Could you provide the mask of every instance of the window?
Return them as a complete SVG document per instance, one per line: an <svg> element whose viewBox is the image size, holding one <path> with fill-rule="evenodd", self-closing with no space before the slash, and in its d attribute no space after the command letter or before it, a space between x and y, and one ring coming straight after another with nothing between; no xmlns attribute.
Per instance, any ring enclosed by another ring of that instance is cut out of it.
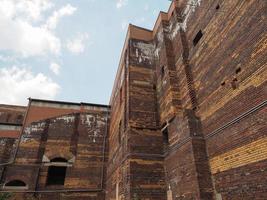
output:
<svg viewBox="0 0 267 200"><path fill-rule="evenodd" d="M193 41L193 45L196 46L202 37L203 35L202 31L200 30L196 35Z"/></svg>
<svg viewBox="0 0 267 200"><path fill-rule="evenodd" d="M57 166L61 164L63 164L61 165L67 164L67 160L59 157L60 158L55 158L51 160L52 165L54 162L54 165L50 166L49 165L48 172L47 181L47 185L64 185L66 173L67 167L65 166Z"/></svg>
<svg viewBox="0 0 267 200"><path fill-rule="evenodd" d="M120 89L120 104L122 104L123 100L122 87Z"/></svg>
<svg viewBox="0 0 267 200"><path fill-rule="evenodd" d="M241 68L240 67L236 69L235 73L238 74L241 72Z"/></svg>
<svg viewBox="0 0 267 200"><path fill-rule="evenodd" d="M65 158L57 157L53 159L49 162L54 162L54 163L56 162L59 163L57 162L62 163L67 163L68 162Z"/></svg>
<svg viewBox="0 0 267 200"><path fill-rule="evenodd" d="M163 136L163 142L165 146L169 144L169 137L168 128L166 128L168 127L164 128L162 132Z"/></svg>
<svg viewBox="0 0 267 200"><path fill-rule="evenodd" d="M127 61L128 53L127 48L124 55L124 61L125 65L127 65Z"/></svg>
<svg viewBox="0 0 267 200"><path fill-rule="evenodd" d="M232 87L234 90L237 89L238 85L238 81L237 78L236 79L235 77L231 83Z"/></svg>
<svg viewBox="0 0 267 200"><path fill-rule="evenodd" d="M8 182L3 186L4 189L11 190L16 190L20 189L24 190L29 188L28 187L25 182L24 182L20 180L12 180Z"/></svg>
<svg viewBox="0 0 267 200"><path fill-rule="evenodd" d="M219 10L220 9L220 5L219 4L216 6L216 10Z"/></svg>
<svg viewBox="0 0 267 200"><path fill-rule="evenodd" d="M165 74L165 66L162 66L161 69L161 78L163 78Z"/></svg>
<svg viewBox="0 0 267 200"><path fill-rule="evenodd" d="M20 180L13 180L5 184L5 186L10 187L26 187L26 183Z"/></svg>

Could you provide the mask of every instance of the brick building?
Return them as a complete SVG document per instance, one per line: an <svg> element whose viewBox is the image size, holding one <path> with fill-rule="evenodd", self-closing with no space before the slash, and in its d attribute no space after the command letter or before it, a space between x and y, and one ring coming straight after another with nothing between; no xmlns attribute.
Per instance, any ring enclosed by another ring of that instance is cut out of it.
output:
<svg viewBox="0 0 267 200"><path fill-rule="evenodd" d="M14 192L14 199L46 199L130 200L186 200L199 199L234 200L267 199L267 39L267 2L263 0L179 0L172 3L167 13L161 12L152 31L132 25L129 26L109 105L102 105L83 103L75 103L30 99L27 107L10 106L4 105L0 106L0 130L1 192Z"/></svg>

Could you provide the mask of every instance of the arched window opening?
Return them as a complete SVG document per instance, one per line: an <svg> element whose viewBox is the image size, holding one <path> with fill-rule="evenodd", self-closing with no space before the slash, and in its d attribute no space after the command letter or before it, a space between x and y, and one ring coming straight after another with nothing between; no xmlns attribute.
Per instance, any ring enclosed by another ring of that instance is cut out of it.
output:
<svg viewBox="0 0 267 200"><path fill-rule="evenodd" d="M66 174L67 167L65 166L57 166L56 163L65 163L69 162L65 159L60 157L56 157L58 158L55 158L50 161L52 165L48 168L47 185L64 185ZM55 165L52 164L55 163Z"/></svg>
<svg viewBox="0 0 267 200"><path fill-rule="evenodd" d="M8 182L5 184L5 187L11 188L9 187L23 188L27 187L26 183L20 180L12 180Z"/></svg>
<svg viewBox="0 0 267 200"><path fill-rule="evenodd" d="M67 162L69 161L64 158L58 157L54 158L49 162Z"/></svg>

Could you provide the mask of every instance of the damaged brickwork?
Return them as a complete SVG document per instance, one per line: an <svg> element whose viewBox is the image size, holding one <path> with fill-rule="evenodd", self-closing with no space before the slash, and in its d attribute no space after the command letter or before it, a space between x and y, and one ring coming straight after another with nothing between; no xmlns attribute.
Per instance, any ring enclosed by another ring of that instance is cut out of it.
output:
<svg viewBox="0 0 267 200"><path fill-rule="evenodd" d="M0 106L0 122L1 188L2 192L12 189L8 184L13 180L21 180L26 185L12 190L17 192L14 199L54 199L129 200L246 200L267 198L267 89L267 3L263 0L213 0L179 0L172 3L167 13L160 13L153 30L148 30L130 24L113 88L109 106L80 103L54 102L43 100L30 100L29 106L24 108ZM48 185L53 165L66 169L64 185ZM21 115L21 121L16 121L16 115Z"/></svg>

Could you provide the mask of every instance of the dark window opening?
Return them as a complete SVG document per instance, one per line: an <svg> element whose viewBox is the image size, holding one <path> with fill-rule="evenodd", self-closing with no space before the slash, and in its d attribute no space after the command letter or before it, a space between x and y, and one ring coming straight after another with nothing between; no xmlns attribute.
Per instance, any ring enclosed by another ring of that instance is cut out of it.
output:
<svg viewBox="0 0 267 200"><path fill-rule="evenodd" d="M57 166L50 166L48 170L47 185L64 185L65 180L66 172L67 167Z"/></svg>
<svg viewBox="0 0 267 200"><path fill-rule="evenodd" d="M216 10L220 9L220 5L219 4L216 6Z"/></svg>
<svg viewBox="0 0 267 200"><path fill-rule="evenodd" d="M197 34L193 40L193 45L196 46L198 42L199 42L203 35L202 31L200 30Z"/></svg>
<svg viewBox="0 0 267 200"><path fill-rule="evenodd" d="M163 136L163 140L164 146L167 146L169 143L169 137L168 128L167 127L163 129L165 130L162 131Z"/></svg>
<svg viewBox="0 0 267 200"><path fill-rule="evenodd" d="M127 48L124 55L124 60L125 66L127 63L127 59L128 53Z"/></svg>
<svg viewBox="0 0 267 200"><path fill-rule="evenodd" d="M122 86L120 89L120 104L122 104L123 99L122 90Z"/></svg>
<svg viewBox="0 0 267 200"><path fill-rule="evenodd" d="M226 86L224 85L226 84L224 80L221 84L221 86Z"/></svg>
<svg viewBox="0 0 267 200"><path fill-rule="evenodd" d="M236 69L235 73L237 74L241 72L241 68L240 67Z"/></svg>
<svg viewBox="0 0 267 200"><path fill-rule="evenodd" d="M165 66L162 66L161 69L161 77L163 78L165 74Z"/></svg>
<svg viewBox="0 0 267 200"><path fill-rule="evenodd" d="M58 157L54 158L49 162L67 162L69 161L64 158Z"/></svg>
<svg viewBox="0 0 267 200"><path fill-rule="evenodd" d="M237 89L238 85L238 82L237 77L236 79L235 77L231 83L233 89Z"/></svg>
<svg viewBox="0 0 267 200"><path fill-rule="evenodd" d="M13 180L5 184L5 186L12 187L26 187L26 183L20 180Z"/></svg>

